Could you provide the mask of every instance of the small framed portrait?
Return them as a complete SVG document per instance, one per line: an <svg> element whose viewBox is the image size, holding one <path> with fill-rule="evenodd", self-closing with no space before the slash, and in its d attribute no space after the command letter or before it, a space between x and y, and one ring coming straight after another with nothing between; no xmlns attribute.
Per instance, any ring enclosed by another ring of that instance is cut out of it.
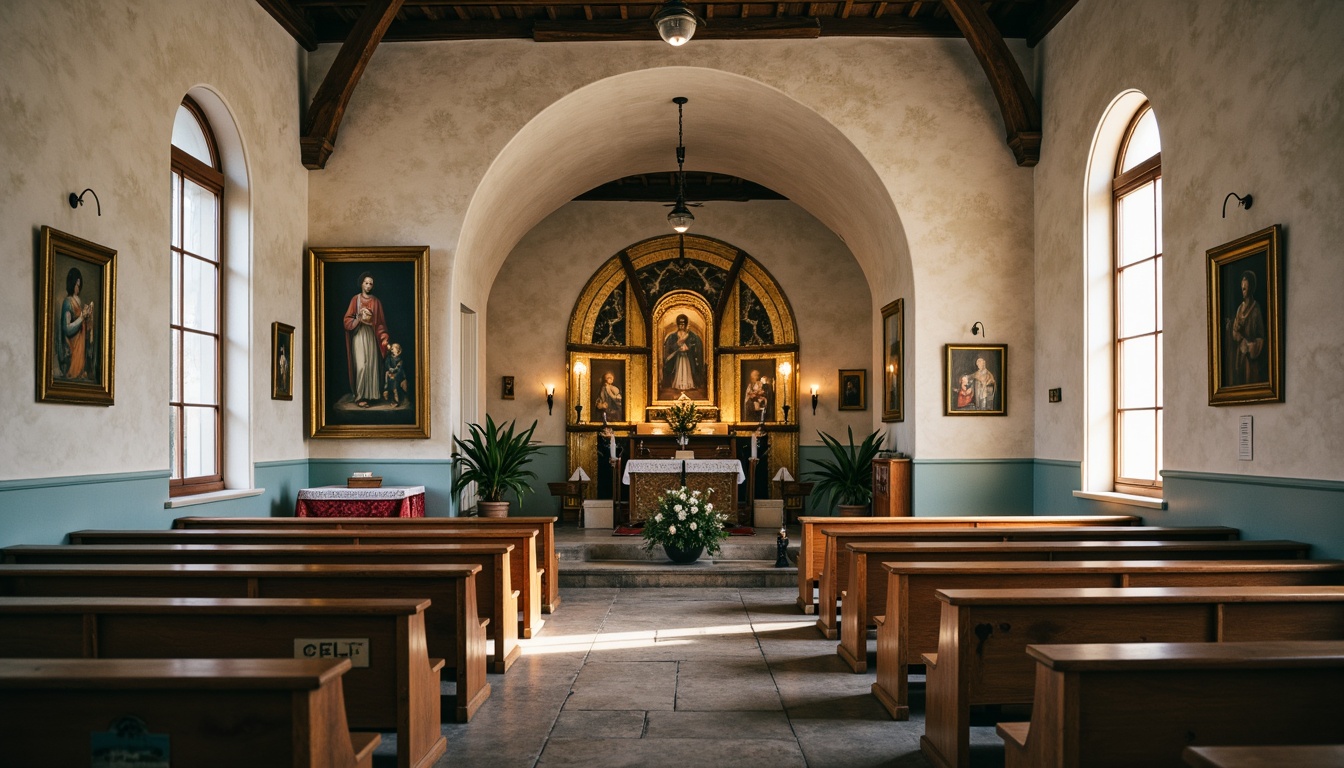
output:
<svg viewBox="0 0 1344 768"><path fill-rule="evenodd" d="M1275 225L1207 251L1209 359L1209 402L1210 406L1283 401L1281 227Z"/></svg>
<svg viewBox="0 0 1344 768"><path fill-rule="evenodd" d="M109 406L114 404L116 251L43 225L40 237L40 302L41 310L37 388L37 401Z"/></svg>
<svg viewBox="0 0 1344 768"><path fill-rule="evenodd" d="M627 421L626 410L626 361L622 359L594 358L589 359L591 377L590 390L591 397L590 420L595 422L616 423Z"/></svg>
<svg viewBox="0 0 1344 768"><path fill-rule="evenodd" d="M308 252L308 332L309 432L315 438L429 438L429 317L428 302L429 246L312 248Z"/></svg>
<svg viewBox="0 0 1344 768"><path fill-rule="evenodd" d="M1006 370L1007 356L1006 345L959 345L947 344L945 348L945 415L1006 416Z"/></svg>
<svg viewBox="0 0 1344 768"><path fill-rule="evenodd" d="M502 376L501 385L501 399L506 400L515 400L515 376Z"/></svg>
<svg viewBox="0 0 1344 768"><path fill-rule="evenodd" d="M294 344L294 327L280 322L272 322L271 398L277 400L293 400Z"/></svg>
<svg viewBox="0 0 1344 768"><path fill-rule="evenodd" d="M883 372L884 376L882 422L903 422L904 399L903 384L903 349L904 345L903 308L903 299L897 299L881 309L883 336Z"/></svg>
<svg viewBox="0 0 1344 768"><path fill-rule="evenodd" d="M776 421L777 379L777 358L751 358L739 360L739 399L741 404L740 421L759 423Z"/></svg>
<svg viewBox="0 0 1344 768"><path fill-rule="evenodd" d="M839 410L854 410L861 411L867 409L867 393L866 389L867 369L840 369L838 387Z"/></svg>

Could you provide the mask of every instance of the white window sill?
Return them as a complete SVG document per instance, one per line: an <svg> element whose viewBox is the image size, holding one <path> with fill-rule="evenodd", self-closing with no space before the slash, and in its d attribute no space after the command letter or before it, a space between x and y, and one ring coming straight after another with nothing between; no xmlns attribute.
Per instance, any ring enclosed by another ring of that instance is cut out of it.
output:
<svg viewBox="0 0 1344 768"><path fill-rule="evenodd" d="M172 498L164 502L164 509L171 509L215 502L259 496L265 492L265 488L255 489L228 489L220 491Z"/></svg>
<svg viewBox="0 0 1344 768"><path fill-rule="evenodd" d="M1113 492L1101 492L1073 491L1072 496L1079 498L1145 508L1163 510L1167 508L1165 500L1158 498Z"/></svg>

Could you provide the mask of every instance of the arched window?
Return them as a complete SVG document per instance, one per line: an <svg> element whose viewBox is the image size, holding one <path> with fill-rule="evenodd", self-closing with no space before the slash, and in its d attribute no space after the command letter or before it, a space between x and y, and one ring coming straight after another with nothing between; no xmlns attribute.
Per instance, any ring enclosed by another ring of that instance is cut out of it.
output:
<svg viewBox="0 0 1344 768"><path fill-rule="evenodd" d="M224 487L222 462L224 457L221 346L223 323L221 293L221 215L225 182L218 148L206 116L190 97L178 109L173 126L171 156L171 239L170 248L172 293L170 327L171 342L170 431L170 497L216 491Z"/></svg>
<svg viewBox="0 0 1344 768"><path fill-rule="evenodd" d="M1116 491L1156 496L1161 493L1162 432L1162 274L1163 270L1161 153L1157 122L1150 105L1144 103L1127 127L1116 160L1112 183L1113 213L1113 264L1112 273L1114 320L1114 482Z"/></svg>

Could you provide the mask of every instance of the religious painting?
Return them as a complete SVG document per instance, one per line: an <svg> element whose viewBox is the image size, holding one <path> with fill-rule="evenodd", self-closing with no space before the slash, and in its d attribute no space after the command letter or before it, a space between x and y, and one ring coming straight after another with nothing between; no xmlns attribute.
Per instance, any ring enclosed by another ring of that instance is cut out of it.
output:
<svg viewBox="0 0 1344 768"><path fill-rule="evenodd" d="M1209 359L1209 404L1213 406L1283 401L1282 376L1281 251L1282 235L1280 225L1275 225L1207 251Z"/></svg>
<svg viewBox="0 0 1344 768"><path fill-rule="evenodd" d="M590 393L591 397L591 412L590 420L595 422L614 423L627 421L625 400L626 380L626 370L625 359L590 358L589 362L591 375Z"/></svg>
<svg viewBox="0 0 1344 768"><path fill-rule="evenodd" d="M861 411L867 409L867 394L866 389L867 369L839 369L838 410L856 410Z"/></svg>
<svg viewBox="0 0 1344 768"><path fill-rule="evenodd" d="M903 299L899 299L884 306L881 311L883 336L883 372L884 376L882 422L899 422L904 420L903 361L904 337Z"/></svg>
<svg viewBox="0 0 1344 768"><path fill-rule="evenodd" d="M272 322L271 364L271 398L278 400L293 400L294 346L294 327L283 323Z"/></svg>
<svg viewBox="0 0 1344 768"><path fill-rule="evenodd" d="M37 401L110 406L114 401L116 251L43 225L40 237L40 304L41 308L37 392Z"/></svg>
<svg viewBox="0 0 1344 768"><path fill-rule="evenodd" d="M956 345L950 344L945 346L945 415L1006 416L1006 345Z"/></svg>
<svg viewBox="0 0 1344 768"><path fill-rule="evenodd" d="M659 362L652 367L657 400L669 402L677 400L683 395L692 400L708 402L712 389L711 352L712 340L711 310L703 297L691 291L673 291L661 299L654 319L654 348Z"/></svg>
<svg viewBox="0 0 1344 768"><path fill-rule="evenodd" d="M515 400L515 376L502 376L501 381L501 399L506 400Z"/></svg>
<svg viewBox="0 0 1344 768"><path fill-rule="evenodd" d="M743 359L739 361L739 397L741 404L740 421L761 423L776 421L776 358L760 358L758 359Z"/></svg>
<svg viewBox="0 0 1344 768"><path fill-rule="evenodd" d="M308 254L308 330L312 335L308 346L310 435L314 437L355 438L429 438L429 371L428 246L405 247L311 248Z"/></svg>

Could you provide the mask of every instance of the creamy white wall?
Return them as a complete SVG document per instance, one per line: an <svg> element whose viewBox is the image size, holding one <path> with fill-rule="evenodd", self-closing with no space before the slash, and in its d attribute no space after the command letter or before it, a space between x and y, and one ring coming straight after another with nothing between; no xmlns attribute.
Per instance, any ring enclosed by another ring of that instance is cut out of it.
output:
<svg viewBox="0 0 1344 768"><path fill-rule="evenodd" d="M1176 470L1323 479L1344 479L1344 402L1331 394L1344 362L1344 337L1335 324L1344 275L1339 243L1344 242L1344 60L1337 49L1344 38L1344 4L1329 0L1254 0L1191 2L1145 0L1123 3L1082 0L1037 49L1045 138L1035 180L1037 372L1036 457L1080 461L1083 457L1083 186L1088 146L1107 105L1120 92L1134 87L1148 96L1155 108L1163 146L1165 258L1165 468ZM1207 344L1206 250L1277 222L1284 226L1286 247L1284 262L1285 403L1214 408L1207 405ZM1255 416L1255 461L1238 462L1235 437L1239 415ZM1229 191L1255 195L1251 211L1231 206L1222 220L1222 201ZM1047 387L1064 387L1063 403L1044 404Z"/></svg>
<svg viewBox="0 0 1344 768"><path fill-rule="evenodd" d="M1026 457L1033 448L1032 171L1017 167L1004 143L1002 120L983 73L962 40L871 40L831 38L804 42L699 42L676 51L656 42L552 46L520 41L384 45L375 54L347 111L334 155L325 170L311 175L310 242L320 245L424 243L433 251L434 437L429 444L381 443L371 449L390 456L446 455L454 414L457 303L481 310L500 264L530 228L587 186L629 173L665 169L672 164L674 113L667 102L679 86L691 87L686 139L690 167L741 174L781 190L844 240L864 271L874 306L905 296L908 311L907 422L896 430L899 444L925 457ZM968 328L977 319L1011 349L1009 417L998 419L946 419L941 412L942 344L973 341ZM370 444L313 444L314 456L368 456ZM310 88L315 88L336 51L328 45L310 58ZM633 84L647 86L633 104L609 97ZM463 228L476 205L485 211L469 234ZM1030 72L1031 53L1017 43L1013 48ZM878 351L874 340L864 367L873 368ZM562 102L564 110L537 118Z"/></svg>
<svg viewBox="0 0 1344 768"><path fill-rule="evenodd" d="M0 100L6 118L0 121L0 265L16 282L7 302L5 332L0 338L0 413L5 416L0 451L0 479L165 470L168 464L169 263L167 259L169 150L173 117L182 97L195 85L212 89L227 105L241 135L251 189L252 280L251 371L252 458L261 461L303 457L302 404L269 400L270 321L301 325L302 251L306 227L307 173L298 161L298 95L302 55L296 44L255 2L200 0L47 0L0 3ZM36 234L44 224L118 250L115 405L109 408L35 403ZM65 196L91 186L102 200L102 217L96 215L91 195L82 209L70 210Z"/></svg>
<svg viewBox="0 0 1344 768"><path fill-rule="evenodd" d="M537 440L548 445L565 445L565 334L576 299L595 270L621 249L637 241L667 233L666 208L658 204L578 202L565 205L532 229L517 245L499 271L491 290L487 314L487 360L485 393L488 412L497 419L518 419L523 426L538 419ZM757 201L749 203L712 202L696 210L693 232L725 241L750 253L771 273L788 297L796 317L800 342L799 397L792 414L802 425L802 445L821 444L815 433L819 429L844 437L845 427L853 427L858 438L872 431L874 414L881 406L871 400L867 412L837 411L838 368L867 368L872 341L868 318L874 310L867 283L852 254L830 231L790 201ZM555 415L547 417L542 386L549 380L557 385ZM499 382L502 375L516 376L516 400L501 400ZM818 416L811 415L808 385L814 381L820 385Z"/></svg>

